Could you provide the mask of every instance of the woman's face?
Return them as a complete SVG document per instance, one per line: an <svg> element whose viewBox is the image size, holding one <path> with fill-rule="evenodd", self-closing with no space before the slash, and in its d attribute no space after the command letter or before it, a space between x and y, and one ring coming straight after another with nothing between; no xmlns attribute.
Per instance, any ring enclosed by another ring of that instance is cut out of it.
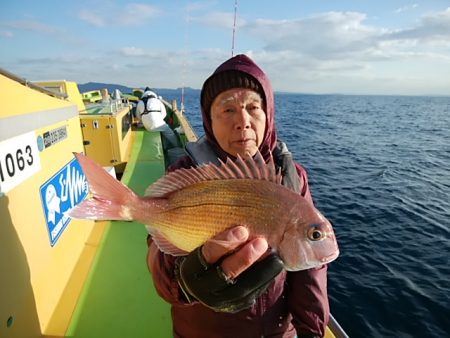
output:
<svg viewBox="0 0 450 338"><path fill-rule="evenodd" d="M266 126L266 117L261 96L256 92L252 90L241 88L235 88L223 92L214 99L211 108L211 120L213 133L220 147L229 154L236 157L238 154L242 157L248 154L255 155L263 140Z"/></svg>

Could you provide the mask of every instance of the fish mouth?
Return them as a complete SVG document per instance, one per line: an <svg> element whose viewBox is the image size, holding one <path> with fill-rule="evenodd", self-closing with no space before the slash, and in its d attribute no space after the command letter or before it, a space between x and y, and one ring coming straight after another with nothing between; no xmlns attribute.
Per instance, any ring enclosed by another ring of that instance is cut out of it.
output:
<svg viewBox="0 0 450 338"><path fill-rule="evenodd" d="M320 259L321 263L329 263L334 260L339 256L339 250L338 250L332 254L329 255Z"/></svg>

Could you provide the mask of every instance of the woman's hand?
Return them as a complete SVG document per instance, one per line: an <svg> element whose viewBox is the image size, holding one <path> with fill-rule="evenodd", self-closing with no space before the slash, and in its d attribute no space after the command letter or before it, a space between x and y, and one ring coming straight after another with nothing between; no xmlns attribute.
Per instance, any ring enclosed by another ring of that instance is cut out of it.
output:
<svg viewBox="0 0 450 338"><path fill-rule="evenodd" d="M248 241L249 232L244 226L236 226L219 234L214 238L209 240L203 245L201 250L206 263L211 264L218 262L221 258L225 257L220 264L222 270L225 276L229 279L234 279L249 267L268 251L268 242L263 238L256 238Z"/></svg>
<svg viewBox="0 0 450 338"><path fill-rule="evenodd" d="M269 254L263 259L259 259L267 252L268 246L267 241L261 237L248 240L249 233L244 226L238 226L227 230L209 240L202 246L193 251L188 256L178 259L175 271L179 284L188 300L192 296L203 304L217 311L235 313L251 306L255 303L255 299L265 290L270 283L283 269L283 264L280 258L274 254Z"/></svg>

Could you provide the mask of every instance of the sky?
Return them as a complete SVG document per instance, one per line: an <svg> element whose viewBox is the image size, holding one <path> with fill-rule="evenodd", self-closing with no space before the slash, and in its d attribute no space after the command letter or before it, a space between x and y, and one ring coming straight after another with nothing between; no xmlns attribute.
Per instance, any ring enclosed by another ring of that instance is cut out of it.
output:
<svg viewBox="0 0 450 338"><path fill-rule="evenodd" d="M30 81L63 79L79 83L96 82L119 84L134 87L172 88L189 87L198 89L219 64L234 55L242 53L252 58L268 75L275 91L322 94L328 93L390 95L450 95L450 0L339 0L237 0L236 24L234 18L236 0L177 1L144 1L80 0L74 1L46 0L34 1L16 0L0 2L0 67Z"/></svg>

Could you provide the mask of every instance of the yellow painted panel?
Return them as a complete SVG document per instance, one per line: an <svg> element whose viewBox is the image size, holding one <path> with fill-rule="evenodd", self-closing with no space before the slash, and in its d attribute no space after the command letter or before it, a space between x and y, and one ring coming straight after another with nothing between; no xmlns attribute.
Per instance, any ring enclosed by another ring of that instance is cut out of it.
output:
<svg viewBox="0 0 450 338"><path fill-rule="evenodd" d="M73 159L72 151L83 152L78 116L68 120L36 131L36 137L50 130L61 127L67 127L68 137L44 150L40 153L41 171L15 188L6 195L8 206L7 212L8 226L15 229L10 231L14 235L17 245L22 247L24 271L29 270L29 283L27 287L31 286L36 310L36 314L39 319L41 329L43 332L48 323L77 262L93 227L93 221L84 221L72 220L54 246L51 246L39 190L42 185L51 177ZM14 287L8 294L13 297L24 292L23 288ZM9 257L10 253L0 253L1 257ZM2 238L2 242L7 239Z"/></svg>
<svg viewBox="0 0 450 338"><path fill-rule="evenodd" d="M5 76L0 74L0 101L2 104L2 109L0 109L0 118L11 116L20 115L27 113L57 108L73 106L72 102L58 99L29 88L17 82L11 80Z"/></svg>
<svg viewBox="0 0 450 338"><path fill-rule="evenodd" d="M67 100L77 105L78 111L83 113L86 109L86 108L82 99L82 96L79 91L77 83L70 81L60 80L62 81L44 81L34 82L38 85L50 90L57 91L55 92L68 95Z"/></svg>
<svg viewBox="0 0 450 338"><path fill-rule="evenodd" d="M324 338L336 338L335 336L329 327L326 328L326 329Z"/></svg>
<svg viewBox="0 0 450 338"><path fill-rule="evenodd" d="M125 107L116 114L80 114L83 137L85 146L85 151L87 155L103 166L112 166L120 164L127 161L130 153L132 137L131 127L130 112L129 107Z"/></svg>
<svg viewBox="0 0 450 338"><path fill-rule="evenodd" d="M0 124L10 122L12 117L21 122L20 118L23 114L23 122L31 119L43 122L47 121L57 121L47 125L42 123L34 130L28 130L21 123L18 136L25 132L30 143L36 146L35 158L40 165L30 176L23 177L15 184L6 189L2 182L4 194L0 196L0 332L0 337L16 338L33 337L41 337L49 332L55 336L64 336L80 291L102 233L102 228L91 221L71 220L52 247L47 224L47 216L44 210L40 188L74 158L73 152L84 152L79 116L71 113L76 109L74 104L36 91L10 79L0 75L0 98L3 106L0 117ZM1 159L5 165L6 154L17 155L16 146L11 141L17 136L14 132L2 139ZM60 120L47 117L55 109L59 109L63 116L69 116ZM68 186L61 175L58 184L69 192ZM56 208L55 212L60 216L62 211ZM19 124L10 126L10 128L19 128ZM57 325L51 320L58 318ZM61 199L64 190L59 190L61 195ZM5 166L2 173L6 175ZM71 297L63 297L69 293Z"/></svg>
<svg viewBox="0 0 450 338"><path fill-rule="evenodd" d="M86 155L95 160L95 161L103 166L109 166L113 165L112 161L114 157L114 152L111 129L107 127L109 124L109 116L103 115L98 116L96 115L80 115L84 143L84 147Z"/></svg>
<svg viewBox="0 0 450 338"><path fill-rule="evenodd" d="M110 116L110 122L113 127L112 132L115 137L113 137L115 155L115 159L120 163L127 161L130 154L131 149L130 145L131 137L131 113L129 107L125 107L121 112L114 116Z"/></svg>
<svg viewBox="0 0 450 338"><path fill-rule="evenodd" d="M86 243L83 251L80 256L69 280L53 312L53 314L45 330L44 337L60 337L65 336L66 333L75 308L79 300L80 295L85 285L90 270L102 241L107 228L110 226L110 222L96 222L89 238Z"/></svg>

